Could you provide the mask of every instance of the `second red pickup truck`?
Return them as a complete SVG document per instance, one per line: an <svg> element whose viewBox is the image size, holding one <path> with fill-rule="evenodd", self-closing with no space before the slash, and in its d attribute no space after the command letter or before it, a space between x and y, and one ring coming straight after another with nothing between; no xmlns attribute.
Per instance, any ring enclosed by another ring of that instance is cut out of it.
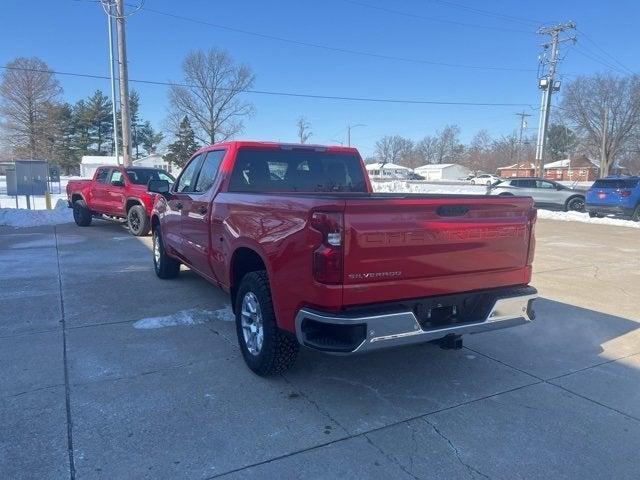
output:
<svg viewBox="0 0 640 480"><path fill-rule="evenodd" d="M230 142L202 148L191 159L173 186L167 180L150 180L148 189L159 194L151 216L154 267L159 278L177 277L182 263L231 294L240 349L248 366L260 376L283 371L293 363L300 345L327 352L345 354L436 340L444 346L459 348L461 335L527 323L534 318L531 306L537 291L528 285L531 278L536 216L532 198L456 195L374 194L362 160L356 149L256 142Z"/></svg>
<svg viewBox="0 0 640 480"><path fill-rule="evenodd" d="M79 226L89 226L94 216L104 216L126 219L130 232L136 236L143 236L148 234L150 229L150 216L154 201L155 194L148 192L147 185L150 180L164 180L168 182L173 182L174 178L163 170L154 168L111 166L102 166L97 168L92 179L84 180L73 180L69 181L66 188L69 208L73 208L74 221Z"/></svg>

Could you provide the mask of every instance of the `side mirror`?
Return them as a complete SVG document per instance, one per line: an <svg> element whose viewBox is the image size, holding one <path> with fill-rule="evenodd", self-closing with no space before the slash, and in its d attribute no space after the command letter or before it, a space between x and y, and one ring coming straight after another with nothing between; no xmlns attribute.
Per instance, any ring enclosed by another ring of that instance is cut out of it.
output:
<svg viewBox="0 0 640 480"><path fill-rule="evenodd" d="M147 190L150 192L157 193L163 195L167 195L170 190L170 183L166 180L155 179L151 179L148 183Z"/></svg>
<svg viewBox="0 0 640 480"><path fill-rule="evenodd" d="M124 181L122 180L115 180L111 181L111 183L112 186L120 187L124 187L125 185Z"/></svg>

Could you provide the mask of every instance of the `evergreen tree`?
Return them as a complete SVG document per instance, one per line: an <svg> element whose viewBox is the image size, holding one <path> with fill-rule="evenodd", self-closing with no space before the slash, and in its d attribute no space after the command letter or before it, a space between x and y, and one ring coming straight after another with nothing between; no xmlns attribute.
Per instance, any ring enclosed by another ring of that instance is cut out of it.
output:
<svg viewBox="0 0 640 480"><path fill-rule="evenodd" d="M80 162L80 158L75 146L75 137L73 111L73 107L67 103L57 107L53 113L53 119L57 126L56 136L52 140L52 149L50 157L51 161L61 167L67 175L78 170Z"/></svg>
<svg viewBox="0 0 640 480"><path fill-rule="evenodd" d="M112 143L113 128L112 121L112 104L108 97L103 94L99 89L92 96L87 99L86 104L89 127L89 134L92 141L92 148L95 154L100 155L110 153L107 149L103 151L103 147L107 144Z"/></svg>
<svg viewBox="0 0 640 480"><path fill-rule="evenodd" d="M147 155L149 155L156 152L158 146L165 136L160 132L156 132L149 121L147 121L138 128L137 132L138 140Z"/></svg>
<svg viewBox="0 0 640 480"><path fill-rule="evenodd" d="M178 131L176 134L176 141L168 146L168 153L163 157L167 161L173 163L181 168L183 167L191 156L199 147L199 146L195 139L195 134L193 129L187 116L185 116L180 123Z"/></svg>

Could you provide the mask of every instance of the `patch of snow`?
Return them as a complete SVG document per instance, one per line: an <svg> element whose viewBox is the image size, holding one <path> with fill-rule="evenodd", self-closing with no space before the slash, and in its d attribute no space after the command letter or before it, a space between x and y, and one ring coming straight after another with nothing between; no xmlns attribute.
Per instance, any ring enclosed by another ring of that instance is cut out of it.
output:
<svg viewBox="0 0 640 480"><path fill-rule="evenodd" d="M215 311L200 309L191 309L180 311L170 315L165 316L144 318L135 322L132 326L137 329L153 329L178 326L199 325L213 320L226 321L233 321L236 319L229 304L224 307Z"/></svg>
<svg viewBox="0 0 640 480"><path fill-rule="evenodd" d="M572 211L568 212L538 209L538 218L562 221L571 221L594 224L616 226L634 228L640 228L640 222L636 222L629 220L614 218L610 217L594 218L589 217L588 213L576 212Z"/></svg>
<svg viewBox="0 0 640 480"><path fill-rule="evenodd" d="M372 187L375 192L400 193L416 193L439 194L456 194L479 195L485 195L487 192L487 187L483 185L474 185L462 183L443 183L441 182L433 183L421 181L406 181L402 180L382 181L378 181L372 180Z"/></svg>
<svg viewBox="0 0 640 480"><path fill-rule="evenodd" d="M72 210L68 208L65 200L59 199L56 204L54 209L50 210L35 210L8 208L0 208L0 226L7 226L15 228L22 228L39 226L54 225L73 222L73 217Z"/></svg>

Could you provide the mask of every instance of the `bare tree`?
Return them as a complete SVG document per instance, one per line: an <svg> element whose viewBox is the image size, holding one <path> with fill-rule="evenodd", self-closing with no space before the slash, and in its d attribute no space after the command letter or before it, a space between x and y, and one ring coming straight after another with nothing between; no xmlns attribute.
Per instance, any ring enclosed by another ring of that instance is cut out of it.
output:
<svg viewBox="0 0 640 480"><path fill-rule="evenodd" d="M228 53L222 50L212 48L206 51L194 51L188 54L183 63L184 83L189 86L170 86L169 97L171 105L170 116L175 126L187 115L191 120L198 140L203 143L214 143L226 140L244 130L243 120L252 114L254 109L252 104L242 99L242 93L254 85L255 76L247 65L236 65Z"/></svg>
<svg viewBox="0 0 640 480"><path fill-rule="evenodd" d="M306 143L308 139L312 136L311 127L310 123L306 119L306 118L302 116L298 118L296 123L298 131L298 137L301 144Z"/></svg>
<svg viewBox="0 0 640 480"><path fill-rule="evenodd" d="M414 146L412 141L397 135L385 136L376 142L374 155L379 162L383 164L392 163L398 164L412 152Z"/></svg>
<svg viewBox="0 0 640 480"><path fill-rule="evenodd" d="M453 163L461 160L464 151L464 147L459 140L460 128L456 125L447 125L441 130L437 131L435 135L428 135L418 142L416 148L422 163L437 164L448 162Z"/></svg>
<svg viewBox="0 0 640 480"><path fill-rule="evenodd" d="M584 140L586 149L601 160L600 171L601 176L608 175L610 168L637 137L640 129L640 76L619 77L608 74L600 74L592 77L579 77L566 87L563 98L562 107L564 116L575 124Z"/></svg>
<svg viewBox="0 0 640 480"><path fill-rule="evenodd" d="M465 152L462 163L466 165L471 170L476 174L481 171L487 170L487 165L491 163L490 159L492 155L492 140L488 132L483 129L478 132L472 139Z"/></svg>
<svg viewBox="0 0 640 480"><path fill-rule="evenodd" d="M56 116L51 114L51 110L57 106L57 99L62 91L60 85L45 62L37 58L19 57L7 64L0 83L0 116L2 116L2 126L6 141L13 151L15 155L36 158L46 154L45 149L55 124L51 120Z"/></svg>

